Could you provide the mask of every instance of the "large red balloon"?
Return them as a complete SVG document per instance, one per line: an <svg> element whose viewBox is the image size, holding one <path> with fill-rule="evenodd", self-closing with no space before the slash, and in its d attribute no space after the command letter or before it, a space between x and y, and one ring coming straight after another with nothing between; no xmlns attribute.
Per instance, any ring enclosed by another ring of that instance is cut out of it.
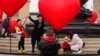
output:
<svg viewBox="0 0 100 56"><path fill-rule="evenodd" d="M3 12L4 11L0 10L0 18L2 18Z"/></svg>
<svg viewBox="0 0 100 56"><path fill-rule="evenodd" d="M0 0L0 9L1 9L10 17L14 15L27 1L28 0Z"/></svg>
<svg viewBox="0 0 100 56"><path fill-rule="evenodd" d="M96 11L92 11L92 17L91 17L87 19L90 23L94 23L97 18L97 12Z"/></svg>
<svg viewBox="0 0 100 56"><path fill-rule="evenodd" d="M1 9L0 12L0 22L2 22L3 11Z"/></svg>
<svg viewBox="0 0 100 56"><path fill-rule="evenodd" d="M68 23L69 23L73 20L79 11L80 9L80 1L78 0L39 0L39 4L38 5L40 13L41 13L45 20L57 30L61 30L66 24L67 27Z"/></svg>
<svg viewBox="0 0 100 56"><path fill-rule="evenodd" d="M9 25L9 29L10 33L13 33L15 31L15 27L17 24L17 20L15 18L11 18L10 21Z"/></svg>

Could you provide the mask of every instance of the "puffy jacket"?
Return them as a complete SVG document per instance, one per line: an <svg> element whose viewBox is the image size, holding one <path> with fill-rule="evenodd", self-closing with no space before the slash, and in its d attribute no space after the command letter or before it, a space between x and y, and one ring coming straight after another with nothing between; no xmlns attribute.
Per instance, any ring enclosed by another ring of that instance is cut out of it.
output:
<svg viewBox="0 0 100 56"><path fill-rule="evenodd" d="M38 45L38 49L40 50L40 56L58 56L58 50L60 49L60 45L57 40L53 37L45 37L47 38L43 38Z"/></svg>
<svg viewBox="0 0 100 56"><path fill-rule="evenodd" d="M66 48L70 49L70 46L68 42L64 41L62 44L62 48Z"/></svg>

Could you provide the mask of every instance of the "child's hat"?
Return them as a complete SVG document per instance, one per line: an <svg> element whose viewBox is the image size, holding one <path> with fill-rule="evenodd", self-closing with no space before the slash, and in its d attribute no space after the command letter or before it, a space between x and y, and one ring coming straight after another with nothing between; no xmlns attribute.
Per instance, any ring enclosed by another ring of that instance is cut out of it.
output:
<svg viewBox="0 0 100 56"><path fill-rule="evenodd" d="M71 39L67 36L63 38L66 40L70 40Z"/></svg>

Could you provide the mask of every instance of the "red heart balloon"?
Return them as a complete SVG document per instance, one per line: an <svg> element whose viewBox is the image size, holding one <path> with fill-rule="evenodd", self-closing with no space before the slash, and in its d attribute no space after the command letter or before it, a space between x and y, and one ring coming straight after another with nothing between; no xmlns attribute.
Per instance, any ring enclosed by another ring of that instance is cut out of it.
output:
<svg viewBox="0 0 100 56"><path fill-rule="evenodd" d="M78 0L39 0L38 6L39 8L40 13L41 13L45 20L57 30L61 30L63 26L64 28L65 24L67 27L68 23L69 23L73 20L79 11L80 9L80 1Z"/></svg>
<svg viewBox="0 0 100 56"><path fill-rule="evenodd" d="M3 11L1 9L0 12L0 22L2 22Z"/></svg>
<svg viewBox="0 0 100 56"><path fill-rule="evenodd" d="M91 17L87 19L90 23L94 23L97 18L97 12L96 11L92 11L92 17Z"/></svg>
<svg viewBox="0 0 100 56"><path fill-rule="evenodd" d="M4 11L0 10L0 18L2 19L3 12Z"/></svg>
<svg viewBox="0 0 100 56"><path fill-rule="evenodd" d="M27 1L28 0L0 0L0 9L2 9L7 15L11 17L12 16L24 5Z"/></svg>
<svg viewBox="0 0 100 56"><path fill-rule="evenodd" d="M13 33L15 31L15 27L17 24L17 20L15 18L11 18L10 21L9 25L9 29L10 33Z"/></svg>

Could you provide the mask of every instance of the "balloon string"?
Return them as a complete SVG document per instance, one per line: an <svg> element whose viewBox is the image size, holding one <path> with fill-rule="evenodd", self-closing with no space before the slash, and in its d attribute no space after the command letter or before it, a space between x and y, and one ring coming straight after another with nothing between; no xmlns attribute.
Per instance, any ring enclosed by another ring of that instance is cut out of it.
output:
<svg viewBox="0 0 100 56"><path fill-rule="evenodd" d="M26 19L24 19L24 22L23 20L22 24L23 26L26 22Z"/></svg>

